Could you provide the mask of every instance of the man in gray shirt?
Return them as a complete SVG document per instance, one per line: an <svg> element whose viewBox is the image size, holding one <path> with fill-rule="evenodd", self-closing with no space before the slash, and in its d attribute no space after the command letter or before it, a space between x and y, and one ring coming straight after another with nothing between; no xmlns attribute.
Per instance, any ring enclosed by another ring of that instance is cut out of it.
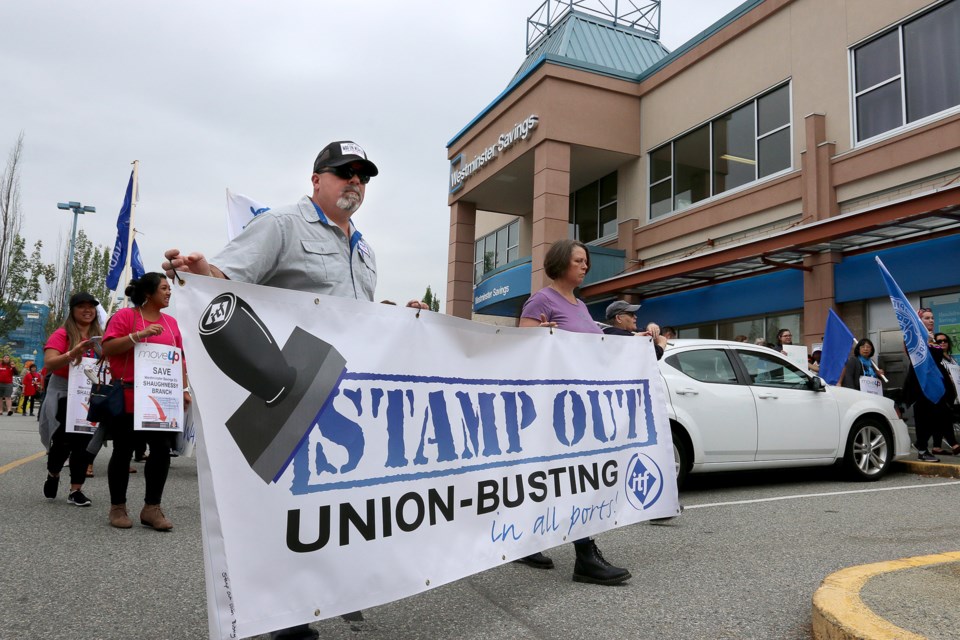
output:
<svg viewBox="0 0 960 640"><path fill-rule="evenodd" d="M327 145L315 160L312 177L313 194L302 198L297 203L268 210L260 214L209 263L202 253L181 254L178 249L167 250L162 266L168 277L174 278L174 270L300 291L373 301L377 275L375 256L372 249L353 224L351 217L361 206L370 177L378 176L378 170L360 146L350 141L337 141ZM271 633L273 638L288 640L318 638L318 633L306 624ZM407 307L427 308L426 304L412 299ZM358 613L350 614L349 619L358 619Z"/></svg>

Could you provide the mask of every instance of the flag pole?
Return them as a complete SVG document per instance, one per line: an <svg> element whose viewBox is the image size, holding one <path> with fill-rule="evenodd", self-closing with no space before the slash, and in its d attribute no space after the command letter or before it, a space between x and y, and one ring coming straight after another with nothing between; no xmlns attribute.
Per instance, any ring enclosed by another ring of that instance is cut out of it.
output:
<svg viewBox="0 0 960 640"><path fill-rule="evenodd" d="M134 226L136 206L138 199L138 178L139 160L133 160L133 180L131 196L130 215L128 230L127 247L123 276L118 289L124 290L126 285L132 273L132 266L133 243L135 235L134 230Z"/></svg>
<svg viewBox="0 0 960 640"><path fill-rule="evenodd" d="M112 313L117 291L123 291L131 270L132 250L132 243L134 235L133 222L133 215L135 211L138 187L138 173L139 161L135 160L132 164L134 165L132 177L130 212L128 228L127 248L125 261L116 288L110 298L107 310L107 316L111 315Z"/></svg>

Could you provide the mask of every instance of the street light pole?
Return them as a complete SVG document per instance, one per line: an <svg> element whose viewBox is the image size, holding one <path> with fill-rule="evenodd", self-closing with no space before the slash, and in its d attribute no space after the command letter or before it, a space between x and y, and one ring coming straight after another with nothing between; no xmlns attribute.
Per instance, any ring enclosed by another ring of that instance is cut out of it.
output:
<svg viewBox="0 0 960 640"><path fill-rule="evenodd" d="M97 209L92 206L84 206L79 202L71 201L67 203L58 203L58 209L63 210L72 210L74 215L71 239L69 247L69 254L66 275L66 286L64 291L63 308L66 314L70 312L67 305L72 283L72 271L74 260L74 256L78 219L79 214L88 213L94 213Z"/></svg>

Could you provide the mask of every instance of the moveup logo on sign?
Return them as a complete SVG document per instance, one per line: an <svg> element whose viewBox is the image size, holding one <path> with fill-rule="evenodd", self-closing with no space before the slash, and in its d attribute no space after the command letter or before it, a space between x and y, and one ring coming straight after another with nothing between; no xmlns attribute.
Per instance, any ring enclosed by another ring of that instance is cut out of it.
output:
<svg viewBox="0 0 960 640"><path fill-rule="evenodd" d="M522 140L526 140L534 129L538 126L539 120L538 115L532 114L522 121L515 124L511 130L501 134L495 143L482 149L469 163L464 164L464 154L457 155L451 162L450 187L450 194L458 191L463 185L464 181L494 159L501 153Z"/></svg>

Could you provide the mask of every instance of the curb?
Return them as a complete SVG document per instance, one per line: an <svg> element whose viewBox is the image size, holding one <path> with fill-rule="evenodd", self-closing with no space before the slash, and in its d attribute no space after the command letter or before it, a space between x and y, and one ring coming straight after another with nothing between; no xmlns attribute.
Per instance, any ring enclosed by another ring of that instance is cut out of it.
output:
<svg viewBox="0 0 960 640"><path fill-rule="evenodd" d="M960 465L947 463L936 463L924 462L913 460L898 460L893 462L894 468L906 472L927 476L932 476L948 478L960 478Z"/></svg>
<svg viewBox="0 0 960 640"><path fill-rule="evenodd" d="M898 627L879 616L863 603L859 593L868 580L877 575L894 571L960 561L960 552L945 553L863 565L840 570L826 577L813 596L812 627L814 638L818 640L924 640L924 637ZM936 463L919 463L925 466L937 467Z"/></svg>

